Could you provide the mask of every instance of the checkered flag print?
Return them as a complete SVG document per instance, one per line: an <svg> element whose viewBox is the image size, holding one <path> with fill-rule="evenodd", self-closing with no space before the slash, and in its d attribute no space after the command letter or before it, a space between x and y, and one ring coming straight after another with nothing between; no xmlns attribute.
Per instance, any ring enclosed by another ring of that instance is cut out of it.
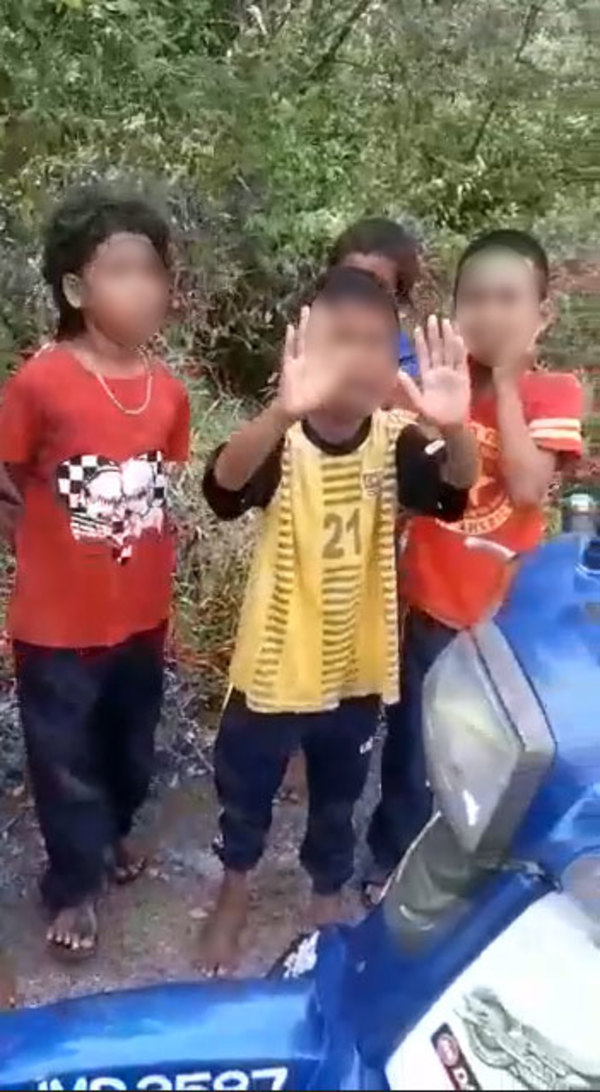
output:
<svg viewBox="0 0 600 1092"><path fill-rule="evenodd" d="M94 455L79 455L71 458L58 465L57 480L59 494L66 504L70 511L75 511L82 506L85 484L102 469L118 468L118 464L106 457Z"/></svg>
<svg viewBox="0 0 600 1092"><path fill-rule="evenodd" d="M165 461L161 451L155 451L148 453L145 457L146 461L152 466L154 473L154 500L157 505L166 505L167 501L167 489L168 481L165 466Z"/></svg>
<svg viewBox="0 0 600 1092"><path fill-rule="evenodd" d="M120 463L101 455L85 454L72 457L60 464L57 469L57 487L59 496L68 509L72 533L77 540L88 539L110 543L115 559L122 564L132 555L132 541L146 528L161 526L167 500L167 477L164 458L161 451L152 451ZM96 496L92 496L92 491L104 473L113 478L110 489L103 495L101 487ZM151 475L143 471L143 466L151 468Z"/></svg>

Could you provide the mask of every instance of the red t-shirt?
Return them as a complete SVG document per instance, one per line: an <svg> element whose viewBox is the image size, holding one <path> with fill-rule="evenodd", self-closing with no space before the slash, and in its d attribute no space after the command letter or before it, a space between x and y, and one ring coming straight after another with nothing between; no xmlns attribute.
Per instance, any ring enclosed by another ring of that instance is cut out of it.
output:
<svg viewBox="0 0 600 1092"><path fill-rule="evenodd" d="M17 571L8 623L13 638L47 647L108 647L160 624L169 615L174 558L174 541L167 514L167 464L187 460L189 437L189 405L185 388L162 364L153 365L151 396L147 408L137 415L128 415L113 402L98 380L60 345L39 352L5 386L0 406L0 462L16 465L23 492L23 510L16 534ZM147 375L107 381L118 402L131 410L142 406L148 391Z"/></svg>
<svg viewBox="0 0 600 1092"><path fill-rule="evenodd" d="M466 536L482 536L519 552L536 547L544 534L544 516L541 507L515 508L508 495L500 464L500 440L494 395L490 394L473 401L471 415L479 446L480 476L472 490L464 519L456 524L443 523L432 518L416 517L410 522L399 564L400 591L405 601L448 625L459 628L477 623L497 606L505 595L510 577L510 568L500 560L464 545ZM521 383L521 395L526 420L532 437L540 448L566 454L581 455L582 388L573 375L532 371L524 374Z"/></svg>

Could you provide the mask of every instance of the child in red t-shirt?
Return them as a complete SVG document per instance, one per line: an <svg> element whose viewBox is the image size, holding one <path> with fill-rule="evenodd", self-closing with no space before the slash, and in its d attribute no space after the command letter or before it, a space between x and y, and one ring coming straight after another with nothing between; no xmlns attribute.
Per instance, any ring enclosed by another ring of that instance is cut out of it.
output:
<svg viewBox="0 0 600 1092"><path fill-rule="evenodd" d="M167 225L158 214L138 198L123 199L106 190L88 189L68 195L53 217L45 241L44 271L58 310L57 341L26 363L6 386L0 410L0 461L23 497L15 538L17 569L9 620L15 651L19 703L36 810L49 858L41 892L53 919L47 937L53 952L80 958L94 953L98 931L95 904L107 867L118 882L134 880L145 864L127 841L135 812L145 798L152 769L154 735L161 709L164 635L170 607L175 546L166 508L169 465L187 460L190 410L185 389L162 364L150 358L142 348L160 328L168 308L170 239Z"/></svg>
<svg viewBox="0 0 600 1092"><path fill-rule="evenodd" d="M400 703L388 711L388 730L382 761L382 797L371 822L369 842L375 866L368 872L364 891L371 901L377 898L384 881L429 817L432 802L426 783L421 727L422 683L431 663L460 629L474 624L494 611L506 593L512 569L491 552L471 548L466 539L480 537L519 553L539 545L544 531L543 506L551 480L565 458L581 455L582 389L574 375L531 369L537 339L549 322L548 296L549 266L546 254L537 240L520 231L496 230L475 239L459 260L455 289L456 319L471 356L472 403L471 420L478 439L481 471L463 520L450 526L430 517L415 517L410 523L400 557L399 576L400 594L409 609L405 624Z"/></svg>

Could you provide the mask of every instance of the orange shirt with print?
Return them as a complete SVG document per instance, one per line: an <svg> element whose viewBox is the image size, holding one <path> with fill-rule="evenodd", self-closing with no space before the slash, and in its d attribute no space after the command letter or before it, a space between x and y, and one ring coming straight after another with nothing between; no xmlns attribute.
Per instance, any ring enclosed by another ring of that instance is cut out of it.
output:
<svg viewBox="0 0 600 1092"><path fill-rule="evenodd" d="M167 481L169 464L187 459L189 436L189 404L184 386L160 363L152 367L150 388L147 374L106 381L114 399L74 356L59 345L43 350L25 364L3 389L0 407L0 462L13 466L23 493L23 507L16 534L17 571L9 616L9 630L15 639L46 647L84 648L115 645L133 635L156 627L169 616L174 558L174 541L167 510ZM147 407L140 411L150 391Z"/></svg>
<svg viewBox="0 0 600 1092"><path fill-rule="evenodd" d="M480 476L472 490L464 519L456 524L443 523L432 518L415 517L410 523L399 559L400 592L405 602L456 629L477 623L501 602L507 589L511 573L505 563L489 554L469 548L465 542L466 536L482 536L518 552L532 549L540 543L544 529L544 513L539 507L515 508L508 495L501 468L500 446L495 397L491 393L475 400L471 410L472 424L477 436L480 456ZM582 388L573 375L533 371L523 374L520 389L525 417L532 437L539 447L560 454L577 456L581 454Z"/></svg>

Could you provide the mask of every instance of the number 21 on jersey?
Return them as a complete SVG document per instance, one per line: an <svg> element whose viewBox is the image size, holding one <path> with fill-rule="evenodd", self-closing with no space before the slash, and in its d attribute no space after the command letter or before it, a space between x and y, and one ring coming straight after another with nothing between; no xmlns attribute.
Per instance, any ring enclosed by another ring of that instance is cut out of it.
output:
<svg viewBox="0 0 600 1092"><path fill-rule="evenodd" d="M324 522L324 537L323 556L325 560L338 561L356 559L360 556L362 547L361 534L360 507L356 506L347 514L332 512L326 514Z"/></svg>

